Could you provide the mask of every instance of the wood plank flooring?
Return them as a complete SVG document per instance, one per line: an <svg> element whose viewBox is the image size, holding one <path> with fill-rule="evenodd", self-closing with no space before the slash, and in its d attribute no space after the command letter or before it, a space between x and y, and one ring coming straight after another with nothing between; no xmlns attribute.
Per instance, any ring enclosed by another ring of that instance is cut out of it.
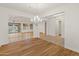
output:
<svg viewBox="0 0 79 59"><path fill-rule="evenodd" d="M79 56L79 53L73 51L62 47L49 42L45 40L34 38L35 39L30 39L16 42L5 45L1 47L0 48L0 56Z"/></svg>

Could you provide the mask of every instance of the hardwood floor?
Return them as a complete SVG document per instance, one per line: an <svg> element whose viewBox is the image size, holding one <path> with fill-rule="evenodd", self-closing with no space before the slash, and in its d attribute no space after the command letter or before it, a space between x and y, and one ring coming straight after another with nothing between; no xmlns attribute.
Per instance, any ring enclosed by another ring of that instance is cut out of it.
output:
<svg viewBox="0 0 79 59"><path fill-rule="evenodd" d="M3 56L79 56L79 53L72 51L68 49L62 47L49 42L45 40L34 38L35 39L30 39L16 42L5 45L1 47L0 48L0 55Z"/></svg>
<svg viewBox="0 0 79 59"><path fill-rule="evenodd" d="M64 47L64 38L63 38L60 36L52 36L48 35L42 38L47 41L48 41L57 45L59 45L63 47Z"/></svg>

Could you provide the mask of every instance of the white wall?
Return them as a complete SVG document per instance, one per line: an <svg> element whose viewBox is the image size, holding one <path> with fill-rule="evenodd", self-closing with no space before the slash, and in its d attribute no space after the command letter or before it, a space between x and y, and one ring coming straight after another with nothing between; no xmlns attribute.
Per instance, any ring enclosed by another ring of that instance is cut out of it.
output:
<svg viewBox="0 0 79 59"><path fill-rule="evenodd" d="M8 22L9 16L13 15L16 16L20 16L31 17L33 15L29 14L15 10L2 7L0 7L0 45L6 44L9 43L8 36Z"/></svg>
<svg viewBox="0 0 79 59"><path fill-rule="evenodd" d="M40 32L46 33L45 32L45 22L41 22L43 23L39 23L36 25L37 24L33 24L33 31L34 37L35 37L39 38L40 36Z"/></svg>
<svg viewBox="0 0 79 59"><path fill-rule="evenodd" d="M54 10L49 11L49 12L45 13L44 15L51 15L51 14L54 14L58 12L64 11L65 12L65 15L64 16L65 16L65 19L64 19L64 41L66 42L64 43L66 48L72 49L71 50L78 51L79 52L79 4L63 4L60 6L54 9ZM50 26L51 27L51 25ZM53 25L53 24L52 25ZM50 30L51 31L51 30ZM52 33L52 32L51 33Z"/></svg>
<svg viewBox="0 0 79 59"><path fill-rule="evenodd" d="M42 22L38 24L38 29L39 27L38 31L41 32L45 33L45 22Z"/></svg>
<svg viewBox="0 0 79 59"><path fill-rule="evenodd" d="M58 19L57 19L53 17L49 17L51 18L47 19L47 35L54 36L56 36L60 34L60 32L63 38L64 36L64 27L63 29L64 25L63 22L64 24L64 20L62 16L59 16L57 17ZM61 21L61 28L59 28L59 21ZM58 18L58 17L62 17L60 18Z"/></svg>
<svg viewBox="0 0 79 59"><path fill-rule="evenodd" d="M65 47L69 48L75 51L78 51L79 53L79 4L69 4L67 7L66 11L65 20Z"/></svg>
<svg viewBox="0 0 79 59"><path fill-rule="evenodd" d="M8 39L8 17L6 13L7 12L3 12L1 11L5 11L0 8L0 45L5 44L9 42Z"/></svg>
<svg viewBox="0 0 79 59"><path fill-rule="evenodd" d="M46 30L47 34L48 35L55 36L56 32L55 28L56 24L55 19L51 18L52 19L47 19L47 23L46 21L47 25L47 28L46 26L47 30L47 32Z"/></svg>

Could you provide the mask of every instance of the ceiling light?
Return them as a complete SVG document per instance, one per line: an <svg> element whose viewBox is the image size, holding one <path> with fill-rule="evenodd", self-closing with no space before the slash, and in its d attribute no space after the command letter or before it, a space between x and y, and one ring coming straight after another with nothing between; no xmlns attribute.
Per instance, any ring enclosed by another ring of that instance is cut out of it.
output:
<svg viewBox="0 0 79 59"><path fill-rule="evenodd" d="M41 22L45 21L45 19L41 17L37 16L34 16L31 20L32 23L37 24Z"/></svg>

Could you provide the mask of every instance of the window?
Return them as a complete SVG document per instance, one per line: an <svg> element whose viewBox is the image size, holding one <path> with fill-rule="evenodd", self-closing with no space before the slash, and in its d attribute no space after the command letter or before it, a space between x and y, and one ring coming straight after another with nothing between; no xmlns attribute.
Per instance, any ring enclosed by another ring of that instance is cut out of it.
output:
<svg viewBox="0 0 79 59"><path fill-rule="evenodd" d="M9 34L13 33L20 32L20 23L13 23L9 22L8 25L9 30L8 31Z"/></svg>

